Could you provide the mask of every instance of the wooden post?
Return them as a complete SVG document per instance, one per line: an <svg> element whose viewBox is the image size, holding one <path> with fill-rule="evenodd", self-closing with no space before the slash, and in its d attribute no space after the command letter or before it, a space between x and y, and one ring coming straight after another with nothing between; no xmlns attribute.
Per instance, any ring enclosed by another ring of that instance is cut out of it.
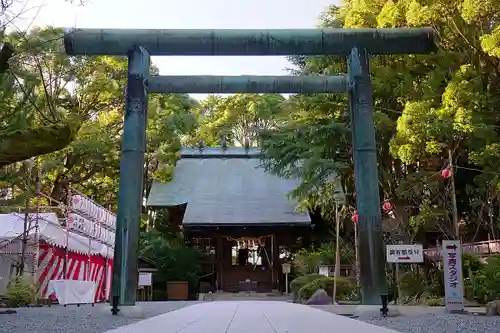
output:
<svg viewBox="0 0 500 333"><path fill-rule="evenodd" d="M224 249L223 242L223 238L219 235L217 235L216 238L216 287L215 285L216 291L217 291L221 290L222 286L222 275L224 258L223 253Z"/></svg>
<svg viewBox="0 0 500 333"><path fill-rule="evenodd" d="M449 167L451 172L450 175L451 190L453 215L453 222L455 234L455 238L456 240L460 240L460 234L459 227L458 214L456 198L455 184L454 177L454 169L452 157L452 153L450 149L448 149Z"/></svg>
<svg viewBox="0 0 500 333"><path fill-rule="evenodd" d="M401 289L400 280L400 270L399 263L395 263L395 268L396 280L398 296L395 300L396 305L397 304L400 298L402 293ZM403 243L403 241L399 241L398 244L402 245Z"/></svg>
<svg viewBox="0 0 500 333"><path fill-rule="evenodd" d="M335 205L335 209L336 231L336 243L335 264L335 274L332 299L333 304L336 304L337 281L337 278L340 274L340 229L340 225L338 207L338 202L336 202Z"/></svg>

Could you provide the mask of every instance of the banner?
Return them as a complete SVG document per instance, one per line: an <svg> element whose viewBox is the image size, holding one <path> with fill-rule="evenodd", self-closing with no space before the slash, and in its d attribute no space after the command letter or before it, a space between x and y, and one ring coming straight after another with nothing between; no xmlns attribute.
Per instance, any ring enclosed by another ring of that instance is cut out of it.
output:
<svg viewBox="0 0 500 333"><path fill-rule="evenodd" d="M87 217L92 220L96 221L113 229L117 228L116 227L116 216L112 213L106 209L96 204L90 199L80 195L73 195L71 202L71 208L76 211L82 215Z"/></svg>
<svg viewBox="0 0 500 333"><path fill-rule="evenodd" d="M90 220L82 216L75 213L69 213L68 218L68 226L70 230L76 231L82 234L87 237L98 240L102 242L110 245L114 244L115 236L115 232L110 230L106 229L98 223Z"/></svg>

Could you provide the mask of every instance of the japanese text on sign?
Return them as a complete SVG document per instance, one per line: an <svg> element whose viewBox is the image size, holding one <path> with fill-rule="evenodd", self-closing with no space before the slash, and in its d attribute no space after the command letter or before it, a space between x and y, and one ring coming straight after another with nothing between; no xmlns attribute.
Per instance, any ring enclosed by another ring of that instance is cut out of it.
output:
<svg viewBox="0 0 500 333"><path fill-rule="evenodd" d="M458 284L458 279L456 265L456 253L448 253L448 259L447 257L448 263L449 278L448 282L450 287L453 288L457 288Z"/></svg>
<svg viewBox="0 0 500 333"><path fill-rule="evenodd" d="M423 247L419 244L415 244L405 245L399 244L401 245L387 245L387 262L392 263L419 263L423 262Z"/></svg>
<svg viewBox="0 0 500 333"><path fill-rule="evenodd" d="M152 273L148 272L140 272L139 275L138 285L141 286L151 286L152 284Z"/></svg>
<svg viewBox="0 0 500 333"><path fill-rule="evenodd" d="M390 249L390 255L412 255L414 254L419 255L420 251L421 250L415 249L416 250L410 249L404 249L400 250L394 249Z"/></svg>
<svg viewBox="0 0 500 333"><path fill-rule="evenodd" d="M445 300L446 308L450 311L462 311L464 307L463 290L463 276L462 271L461 248L460 241L448 240L442 242L442 252L444 268L445 294Z"/></svg>

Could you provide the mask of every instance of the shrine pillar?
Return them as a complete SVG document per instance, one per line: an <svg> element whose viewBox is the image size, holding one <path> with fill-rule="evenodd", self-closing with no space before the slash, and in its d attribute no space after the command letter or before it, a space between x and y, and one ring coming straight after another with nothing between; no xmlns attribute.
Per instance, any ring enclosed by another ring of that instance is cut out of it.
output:
<svg viewBox="0 0 500 333"><path fill-rule="evenodd" d="M217 291L221 290L223 281L224 259L224 250L223 237L219 235L217 236L216 237L216 263L215 267L216 281L216 287L215 285L216 291Z"/></svg>
<svg viewBox="0 0 500 333"><path fill-rule="evenodd" d="M279 248L276 235L272 235L271 238L271 259L272 279L272 283L273 289L277 289L279 284L278 280L282 279L279 273Z"/></svg>

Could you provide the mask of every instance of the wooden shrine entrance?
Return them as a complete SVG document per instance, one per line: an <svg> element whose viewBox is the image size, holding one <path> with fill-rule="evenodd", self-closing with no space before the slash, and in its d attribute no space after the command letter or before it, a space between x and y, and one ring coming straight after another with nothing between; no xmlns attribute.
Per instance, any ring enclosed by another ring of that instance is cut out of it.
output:
<svg viewBox="0 0 500 333"><path fill-rule="evenodd" d="M212 272L205 281L204 288L201 292L215 291L234 292L250 292L267 293L275 290L284 291L284 278L281 265L285 262L285 252L291 243L295 242L299 233L307 233L311 227L293 228L271 227L233 228L226 228L222 227L215 230L196 230L184 229L186 240L190 245L199 249L204 254L203 267L204 272Z"/></svg>

